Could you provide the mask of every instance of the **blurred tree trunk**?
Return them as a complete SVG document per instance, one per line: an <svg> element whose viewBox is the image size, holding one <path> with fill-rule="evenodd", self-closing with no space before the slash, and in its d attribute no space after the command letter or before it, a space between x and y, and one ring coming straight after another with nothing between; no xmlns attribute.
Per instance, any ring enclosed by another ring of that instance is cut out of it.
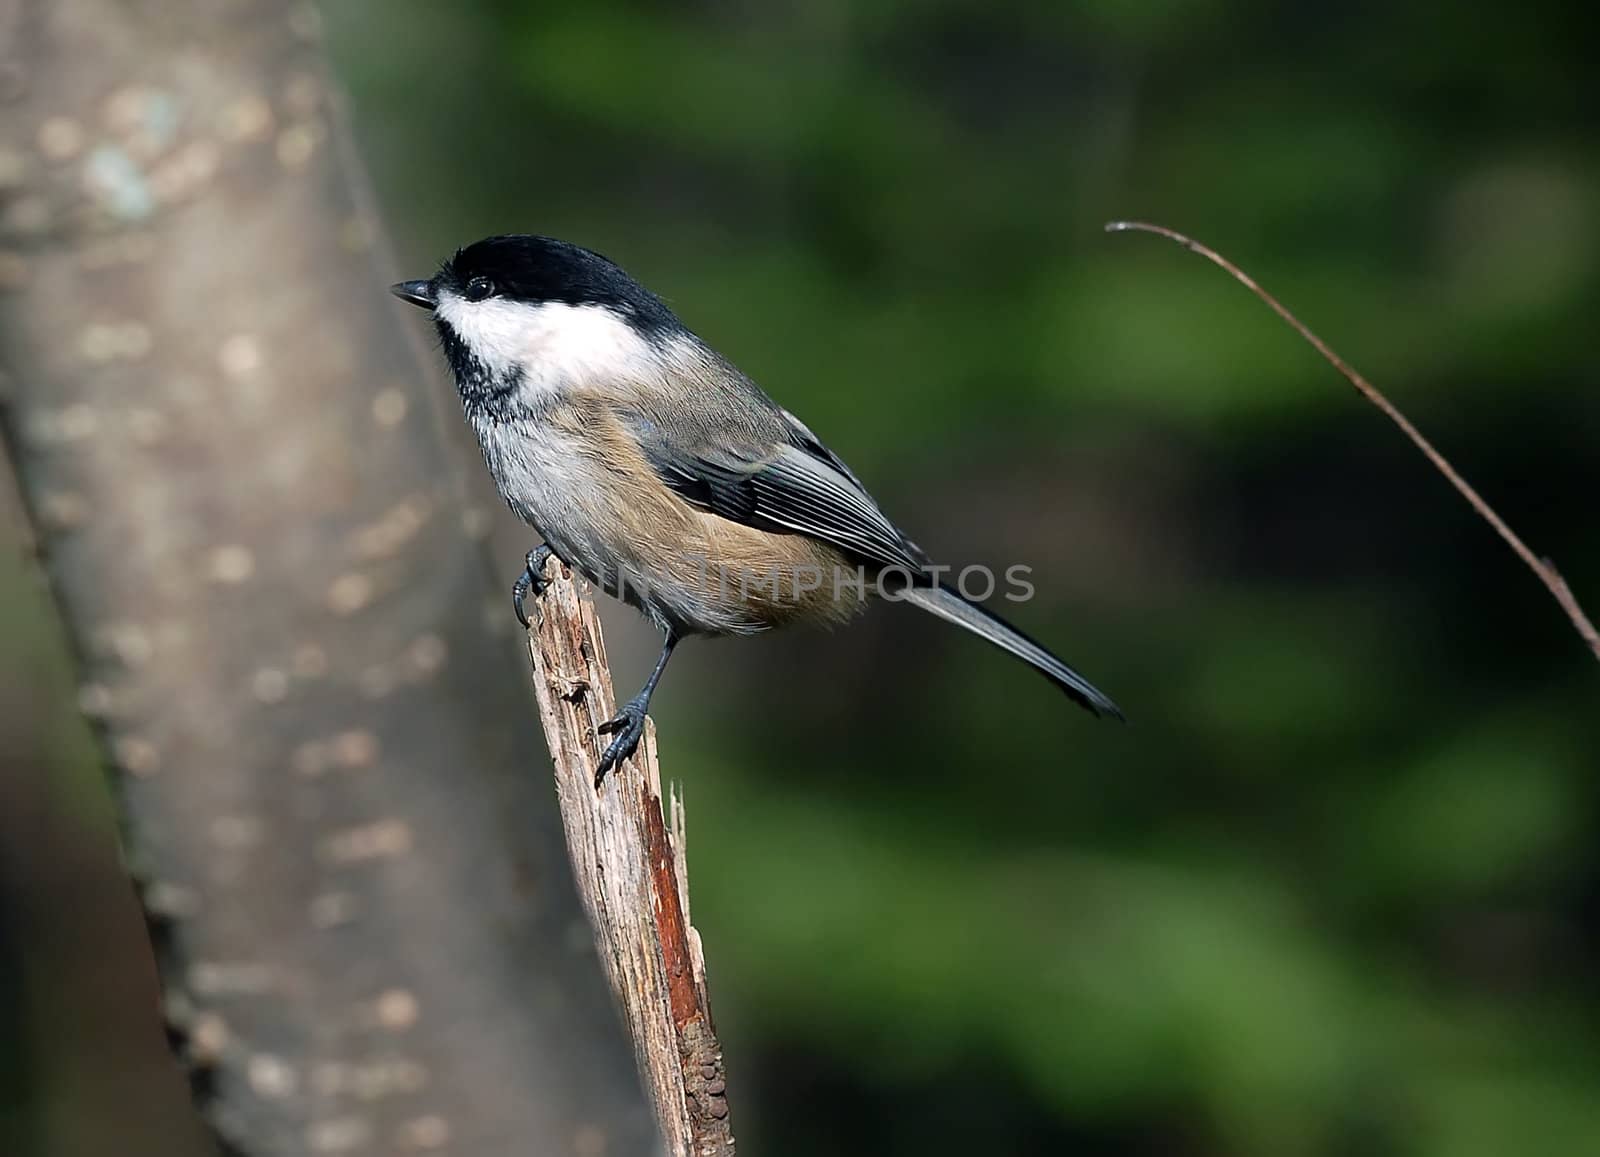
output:
<svg viewBox="0 0 1600 1157"><path fill-rule="evenodd" d="M242 1153L639 1153L650 1148L650 1122L573 893L518 644L501 632L510 615L457 493L455 459L372 248L378 230L348 164L317 49L315 8L261 0L0 0L0 334L13 456L59 604L81 653L84 708L99 718L124 801L126 842L153 928L169 1021L202 1110L228 1149Z"/></svg>

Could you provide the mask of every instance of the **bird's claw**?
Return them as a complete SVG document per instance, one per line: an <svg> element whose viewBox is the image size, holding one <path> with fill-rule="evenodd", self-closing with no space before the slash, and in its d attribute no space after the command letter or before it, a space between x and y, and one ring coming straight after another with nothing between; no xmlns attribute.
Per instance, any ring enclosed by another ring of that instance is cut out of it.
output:
<svg viewBox="0 0 1600 1157"><path fill-rule="evenodd" d="M634 753L643 737L647 714L646 705L637 698L623 705L615 717L598 725L597 732L602 735L611 734L615 736L601 757L595 775L595 785L597 789L601 786L607 773Z"/></svg>
<svg viewBox="0 0 1600 1157"><path fill-rule="evenodd" d="M548 544L542 544L526 554L524 571L517 578L512 589L512 598L515 614L524 631L532 628L524 606L525 599L531 592L536 600L542 596L550 582L543 577L543 569L554 553Z"/></svg>

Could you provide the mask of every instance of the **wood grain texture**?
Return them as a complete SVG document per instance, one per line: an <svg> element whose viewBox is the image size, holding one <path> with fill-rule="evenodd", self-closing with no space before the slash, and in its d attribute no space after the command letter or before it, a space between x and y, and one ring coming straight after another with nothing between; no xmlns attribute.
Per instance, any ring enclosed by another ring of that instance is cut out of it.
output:
<svg viewBox="0 0 1600 1157"><path fill-rule="evenodd" d="M554 560L545 568L550 584L539 599L529 642L541 717L550 748L567 844L579 893L593 925L597 949L633 1039L641 1075L670 1157L723 1157L734 1153L721 1054L711 1017L700 941L689 920L683 805L672 798L670 831L664 813L654 725L649 721L638 751L595 786L595 771L604 743L595 728L614 714L616 705L603 640L592 600L564 566Z"/></svg>

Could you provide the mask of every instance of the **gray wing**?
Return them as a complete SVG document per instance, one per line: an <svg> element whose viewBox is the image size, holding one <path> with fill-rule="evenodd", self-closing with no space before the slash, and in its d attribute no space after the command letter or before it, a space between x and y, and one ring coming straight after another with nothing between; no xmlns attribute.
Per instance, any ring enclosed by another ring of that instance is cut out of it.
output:
<svg viewBox="0 0 1600 1157"><path fill-rule="evenodd" d="M734 522L770 532L803 534L834 546L854 558L883 567L902 567L915 576L928 564L925 555L885 517L853 473L797 419L774 405L755 429L701 420L694 429L671 428L637 411L624 416L647 460L666 484L691 504Z"/></svg>
<svg viewBox="0 0 1600 1157"><path fill-rule="evenodd" d="M726 405L646 409L636 394L633 407L618 414L636 438L647 461L667 486L693 505L735 522L766 531L802 534L836 547L852 558L882 568L905 568L905 595L913 603L974 633L1037 669L1092 713L1123 717L1116 704L1048 650L949 586L936 582L925 555L883 515L854 474L801 423L768 399L752 384L731 375L704 384L723 391Z"/></svg>

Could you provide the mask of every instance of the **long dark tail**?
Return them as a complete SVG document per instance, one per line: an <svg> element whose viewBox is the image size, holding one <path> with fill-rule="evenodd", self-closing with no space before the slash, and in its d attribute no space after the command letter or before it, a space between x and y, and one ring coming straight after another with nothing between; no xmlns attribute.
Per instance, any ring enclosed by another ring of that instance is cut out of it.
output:
<svg viewBox="0 0 1600 1157"><path fill-rule="evenodd" d="M966 599L951 587L942 584L937 588L907 588L897 592L897 596L939 617L963 627L1029 664L1063 689L1072 700L1097 716L1108 716L1120 720L1125 718L1120 708L1087 680L1045 648L985 608Z"/></svg>

